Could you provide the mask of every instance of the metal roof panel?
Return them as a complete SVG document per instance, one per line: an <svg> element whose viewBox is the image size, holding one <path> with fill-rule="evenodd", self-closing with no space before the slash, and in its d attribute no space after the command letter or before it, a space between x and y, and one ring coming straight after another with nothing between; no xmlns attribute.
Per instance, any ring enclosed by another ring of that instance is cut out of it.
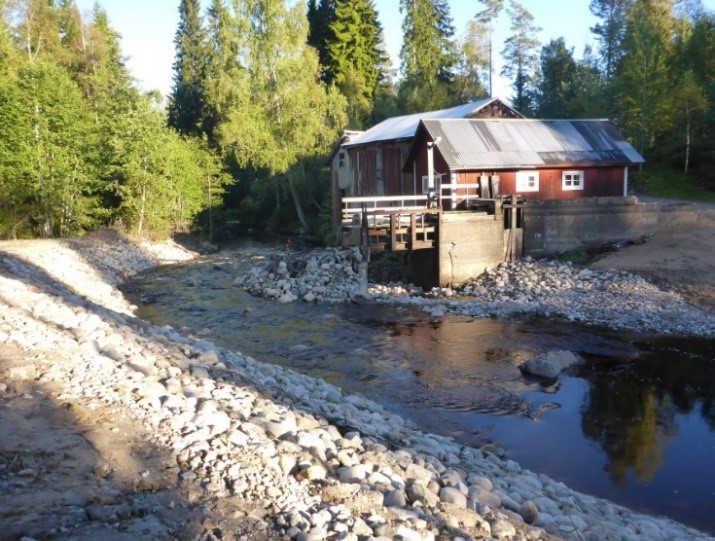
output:
<svg viewBox="0 0 715 541"><path fill-rule="evenodd" d="M464 119L472 115L499 98L488 98L471 102L458 106L446 109L419 113L391 118L387 119L348 141L343 146L353 146L384 141L405 139L413 137L421 120L436 119Z"/></svg>
<svg viewBox="0 0 715 541"><path fill-rule="evenodd" d="M483 168L500 169L522 167L536 167L548 164L560 164L627 165L643 163L643 159L630 144L625 141L615 126L607 120L537 120L515 119L425 119L423 123L432 140L442 136L442 141L438 144L439 151L452 170Z"/></svg>

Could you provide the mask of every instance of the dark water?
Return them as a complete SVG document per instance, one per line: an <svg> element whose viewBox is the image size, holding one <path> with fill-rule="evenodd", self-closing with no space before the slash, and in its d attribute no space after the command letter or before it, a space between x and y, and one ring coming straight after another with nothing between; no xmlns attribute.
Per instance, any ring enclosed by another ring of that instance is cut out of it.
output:
<svg viewBox="0 0 715 541"><path fill-rule="evenodd" d="M415 422L423 430L450 435L459 441L476 446L494 440L506 449L507 455L528 469L549 475L578 490L606 498L650 514L666 515L715 535L715 341L646 336L547 321L508 321L449 318L436 322L426 321L422 313L408 308L374 305L313 306L300 303L281 305L256 298L231 285L239 267L248 263L245 251L223 253L189 265L159 269L140 276L125 286L125 293L140 307L139 315L155 324L213 332L209 338L221 346L328 380L347 391L362 393ZM517 365L535 354L555 349L565 349L581 354L586 363L573 368L552 385L522 376Z"/></svg>

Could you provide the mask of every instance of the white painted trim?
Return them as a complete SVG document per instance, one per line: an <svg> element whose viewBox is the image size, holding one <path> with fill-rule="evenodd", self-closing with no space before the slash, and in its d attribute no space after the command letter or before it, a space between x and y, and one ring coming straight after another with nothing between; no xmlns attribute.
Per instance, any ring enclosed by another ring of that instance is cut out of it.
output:
<svg viewBox="0 0 715 541"><path fill-rule="evenodd" d="M580 191L584 190L585 186L585 170L563 170L562 173L562 191ZM577 185L573 185L573 179L567 180L566 177L568 175L572 176L579 175L579 180ZM567 182L572 182L571 186L566 184Z"/></svg>
<svg viewBox="0 0 715 541"><path fill-rule="evenodd" d="M516 193L535 192L539 192L540 188L540 175L538 170L521 170L516 172L515 177ZM534 177L533 181L534 185L530 187L528 184L530 182L529 177Z"/></svg>

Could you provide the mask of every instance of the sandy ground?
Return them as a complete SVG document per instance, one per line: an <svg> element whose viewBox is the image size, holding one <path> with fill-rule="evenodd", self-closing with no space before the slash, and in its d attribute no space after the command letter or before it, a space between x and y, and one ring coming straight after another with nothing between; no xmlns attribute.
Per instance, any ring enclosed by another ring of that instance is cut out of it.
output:
<svg viewBox="0 0 715 541"><path fill-rule="evenodd" d="M693 304L709 311L715 311L715 204L701 204L699 217L695 227L684 227L666 228L649 237L641 244L630 245L602 257L589 266L595 269L613 269L629 271L643 276L664 287L681 293Z"/></svg>
<svg viewBox="0 0 715 541"><path fill-rule="evenodd" d="M254 540L270 538L261 519L266 510L234 509L229 502L203 500L177 481L177 472L169 462L165 451L148 445L146 435L135 421L122 416L121 412L99 404L57 400L52 390L33 384L32 378L0 381L0 540L18 540L24 536L39 540L49 539L126 541L139 539L224 540L237 539ZM641 274L683 294L694 304L715 311L715 208L704 208L696 228L667 229L647 238L644 243L624 247L600 258L589 266L595 269L619 269ZM27 363L29 353L0 343L0 374ZM42 351L29 354L43 357L42 363L62 362L62 352Z"/></svg>

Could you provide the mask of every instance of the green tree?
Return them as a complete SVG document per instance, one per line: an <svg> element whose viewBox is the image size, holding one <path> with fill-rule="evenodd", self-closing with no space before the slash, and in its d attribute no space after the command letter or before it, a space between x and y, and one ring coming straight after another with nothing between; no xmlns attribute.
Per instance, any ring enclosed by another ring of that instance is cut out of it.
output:
<svg viewBox="0 0 715 541"><path fill-rule="evenodd" d="M220 137L216 130L228 121L229 114L233 111L234 116L249 108L250 89L247 54L251 29L249 21L238 0L232 0L235 5L235 12L227 6L223 0L212 0L207 15L207 29L209 47L204 80L204 96L205 100L202 131L207 134L210 143L216 147L220 147ZM246 123L251 119L247 116Z"/></svg>
<svg viewBox="0 0 715 541"><path fill-rule="evenodd" d="M206 36L201 21L199 0L181 0L179 11L180 16L179 25L174 39L175 53L173 85L168 107L168 124L183 134L197 134L201 132L204 106L204 88L203 84L207 54Z"/></svg>
<svg viewBox="0 0 715 541"><path fill-rule="evenodd" d="M622 46L626 28L626 16L634 0L591 0L589 7L593 15L602 21L591 27L591 32L596 35L599 46L601 68L605 80L609 82L614 78L618 64L624 53Z"/></svg>
<svg viewBox="0 0 715 541"><path fill-rule="evenodd" d="M17 54L12 42L9 30L4 17L3 16L5 9L4 0L0 0L0 73L8 70L15 64Z"/></svg>
<svg viewBox="0 0 715 541"><path fill-rule="evenodd" d="M401 109L405 112L415 112L445 107L451 105L452 99L450 84L454 75L453 70L457 60L453 39L454 29L449 11L449 6L446 0L400 0L400 10L404 14L403 25L403 44L400 52L403 77L399 90L399 100Z"/></svg>
<svg viewBox="0 0 715 541"><path fill-rule="evenodd" d="M485 88L482 82L484 73L488 80L490 76L489 42L484 38L488 36L488 28L478 20L469 20L464 34L458 42L459 59L452 85L452 90L456 102L465 103L485 96L490 93Z"/></svg>
<svg viewBox="0 0 715 541"><path fill-rule="evenodd" d="M84 25L78 8L73 0L60 0L58 8L58 27L60 38L60 48L57 52L57 59L62 65L66 66L71 73L77 71L80 67L84 53L85 43Z"/></svg>
<svg viewBox="0 0 715 541"><path fill-rule="evenodd" d="M327 84L332 81L333 74L331 70L331 57L328 44L333 39L332 26L335 19L335 14L336 4L335 0L309 0L307 16L309 28L308 39L308 44L318 51L319 62L322 68L322 78Z"/></svg>
<svg viewBox="0 0 715 541"><path fill-rule="evenodd" d="M568 49L563 38L559 38L551 41L541 49L541 61L540 78L536 95L537 115L543 118L568 118L574 116L574 104L577 95L579 78L577 62L573 59L573 49Z"/></svg>
<svg viewBox="0 0 715 541"><path fill-rule="evenodd" d="M486 31L487 48L488 56L488 88L489 96L493 97L493 87L492 83L493 71L493 30L494 24L502 10L504 9L504 4L503 0L479 0L480 3L483 4L485 9L476 14L476 21L481 24ZM474 32L473 28L470 32Z"/></svg>
<svg viewBox="0 0 715 541"><path fill-rule="evenodd" d="M689 169L691 149L691 141L693 129L693 125L699 115L705 112L708 108L709 104L703 87L697 80L693 72L694 71L688 70L679 81L671 96L673 109L676 112L677 118L683 125L685 133L684 168L684 173L687 174Z"/></svg>
<svg viewBox="0 0 715 541"><path fill-rule="evenodd" d="M45 237L56 235L64 236L83 232L97 224L92 215L97 202L93 196L93 182L83 158L88 127L86 110L79 89L62 68L45 61L24 62L18 72L15 92L6 87L8 101L0 112L4 140L2 161L5 165L5 176L11 187L10 199L15 217L31 226L36 234Z"/></svg>
<svg viewBox="0 0 715 541"><path fill-rule="evenodd" d="M334 18L330 28L331 32L327 42L330 60L330 71L333 80L347 100L349 123L350 128L362 128L370 114L376 90L383 74L382 70L385 60L384 51L381 47L382 41L382 29L373 0L335 0Z"/></svg>
<svg viewBox="0 0 715 541"><path fill-rule="evenodd" d="M582 59L577 61L576 68L575 95L571 104L571 111L570 116L577 118L602 118L608 116L608 110L604 105L602 97L606 89L598 65L598 60L594 57L591 47L587 45L584 49L584 53Z"/></svg>
<svg viewBox="0 0 715 541"><path fill-rule="evenodd" d="M59 12L54 5L54 1L42 0L17 0L9 4L11 19L19 23L12 29L14 40L19 46L28 61L33 61L42 55L52 59L60 48Z"/></svg>
<svg viewBox="0 0 715 541"><path fill-rule="evenodd" d="M226 85L234 98L216 127L217 140L224 151L238 166L267 171L267 175L254 181L253 191L262 194L273 192L276 212L280 212L286 193L291 195L297 215L304 229L309 229L293 168L305 158L326 150L345 123L345 101L335 88L326 89L320 78L320 68L315 50L307 45L307 18L301 4L288 5L282 0L254 0L249 6L248 12L234 11L235 24L248 24L247 31L239 34L247 38L245 45L239 47L241 63L233 69L237 79L229 79Z"/></svg>
<svg viewBox="0 0 715 541"><path fill-rule="evenodd" d="M673 112L669 95L672 89L671 78L671 66L673 51L672 29L677 25L672 13L672 3L668 0L636 0L628 13L626 30L623 42L623 56L619 64L616 85L624 132L633 139L636 147L642 154L654 147L656 139L673 125Z"/></svg>
<svg viewBox="0 0 715 541"><path fill-rule="evenodd" d="M533 111L534 88L536 83L536 69L538 65L538 53L539 41L536 35L542 28L535 26L533 15L517 2L512 0L508 12L511 19L511 36L505 40L505 46L501 53L505 62L500 75L513 78L512 87L515 91L512 101L515 108L525 114Z"/></svg>

